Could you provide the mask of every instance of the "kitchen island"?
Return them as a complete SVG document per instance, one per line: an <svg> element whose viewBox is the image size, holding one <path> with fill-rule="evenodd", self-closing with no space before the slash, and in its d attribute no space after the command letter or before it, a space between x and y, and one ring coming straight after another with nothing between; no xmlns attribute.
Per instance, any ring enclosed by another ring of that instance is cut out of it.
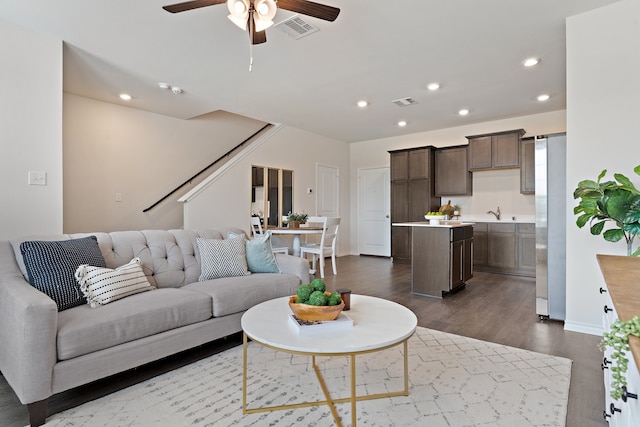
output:
<svg viewBox="0 0 640 427"><path fill-rule="evenodd" d="M438 298L442 298L452 292L463 289L467 282L473 275L473 224L456 221L442 221L437 225L431 225L428 221L418 222L394 223L393 226L400 227L411 227L412 244L411 272L411 293Z"/></svg>

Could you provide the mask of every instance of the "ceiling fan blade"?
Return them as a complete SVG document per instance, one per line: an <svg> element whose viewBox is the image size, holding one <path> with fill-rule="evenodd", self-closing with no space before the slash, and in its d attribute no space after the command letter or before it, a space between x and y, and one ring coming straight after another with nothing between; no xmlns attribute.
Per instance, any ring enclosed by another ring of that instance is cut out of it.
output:
<svg viewBox="0 0 640 427"><path fill-rule="evenodd" d="M253 37L251 39L251 44L255 45L264 43L267 41L266 36L266 31L262 31L253 33Z"/></svg>
<svg viewBox="0 0 640 427"><path fill-rule="evenodd" d="M283 9L332 22L336 19L340 12L341 9L305 0L277 0L277 7Z"/></svg>
<svg viewBox="0 0 640 427"><path fill-rule="evenodd" d="M225 3L227 0L195 0L171 5L163 6L163 9L167 11L172 13L176 13L209 6Z"/></svg>

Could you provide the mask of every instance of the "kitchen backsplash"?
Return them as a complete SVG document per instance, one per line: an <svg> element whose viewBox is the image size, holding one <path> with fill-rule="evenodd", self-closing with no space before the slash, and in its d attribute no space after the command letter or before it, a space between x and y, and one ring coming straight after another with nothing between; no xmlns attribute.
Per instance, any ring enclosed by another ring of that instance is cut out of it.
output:
<svg viewBox="0 0 640 427"><path fill-rule="evenodd" d="M511 220L514 216L518 221L522 219L534 221L535 217L535 196L530 194L520 194L520 169L506 169L504 170L492 170L473 173L473 195L464 197L442 197L442 204L446 204L451 199L451 205L459 205L461 209L461 216L478 221L489 221L496 218L491 214L487 214L488 210L496 211L499 206L502 220Z"/></svg>

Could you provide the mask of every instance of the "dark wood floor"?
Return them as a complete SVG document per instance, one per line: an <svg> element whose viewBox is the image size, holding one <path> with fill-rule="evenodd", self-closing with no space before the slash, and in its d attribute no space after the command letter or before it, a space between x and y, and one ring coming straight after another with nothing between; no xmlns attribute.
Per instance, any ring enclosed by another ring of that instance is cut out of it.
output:
<svg viewBox="0 0 640 427"><path fill-rule="evenodd" d="M603 377L600 365L602 354L598 349L599 337L564 330L561 322L541 321L535 313L535 279L476 272L474 278L469 281L465 289L442 300L410 294L410 266L394 264L387 258L348 256L338 259L338 275L333 277L329 262L325 279L328 289L349 288L355 293L371 295L395 301L406 306L416 313L420 326L543 353L565 357L573 360L567 427L603 427L604 392ZM151 366L99 382L54 399L51 405L56 411L64 409L69 401L76 404L84 400L90 400L132 383L145 379L169 368L174 368L231 345L239 344L239 337L233 337L229 340L212 345L156 363ZM0 426L24 426L28 424L26 412L4 380L0 376Z"/></svg>

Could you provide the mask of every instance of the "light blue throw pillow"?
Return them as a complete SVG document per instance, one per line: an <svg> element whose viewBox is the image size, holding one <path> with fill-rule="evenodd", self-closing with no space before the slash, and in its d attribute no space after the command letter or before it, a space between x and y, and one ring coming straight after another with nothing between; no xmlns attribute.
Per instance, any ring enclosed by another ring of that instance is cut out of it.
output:
<svg viewBox="0 0 640 427"><path fill-rule="evenodd" d="M252 273L281 273L281 271L272 250L271 239L271 233L269 232L262 235L259 235L250 240L246 240L246 256L248 268Z"/></svg>

